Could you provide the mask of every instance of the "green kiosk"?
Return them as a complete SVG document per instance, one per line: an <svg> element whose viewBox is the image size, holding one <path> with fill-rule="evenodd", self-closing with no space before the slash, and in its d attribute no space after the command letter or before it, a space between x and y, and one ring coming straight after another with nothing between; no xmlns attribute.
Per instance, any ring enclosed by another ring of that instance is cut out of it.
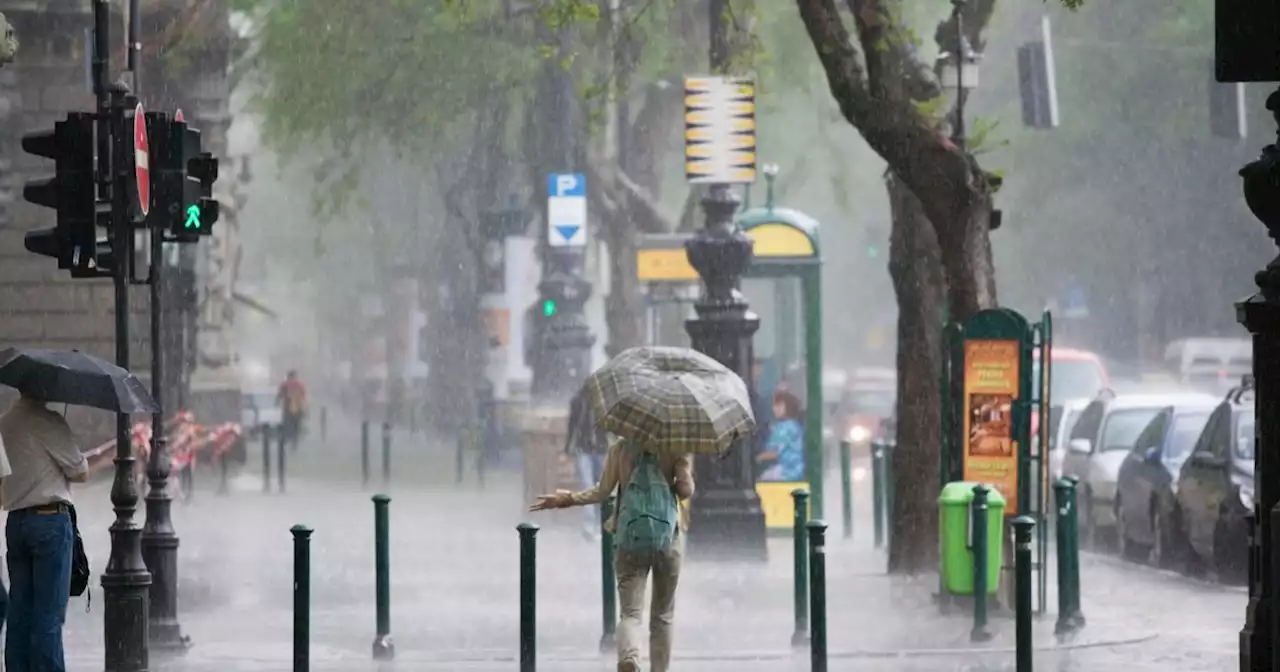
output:
<svg viewBox="0 0 1280 672"><path fill-rule="evenodd" d="M754 444L763 450L757 465L757 487L770 531L791 532L795 520L791 491L802 486L811 492L810 517L823 516L823 493L821 261L817 221L799 211L773 206L771 192L764 206L743 210L736 220L754 243L754 258L743 279L741 289L761 325L754 338L757 414L767 414L759 420L766 433ZM697 276L684 255L684 235L646 236L637 255L637 272L647 298L646 322L651 342L687 346L687 340L675 342L660 335L673 333L672 324L661 324L688 313L689 287L696 287Z"/></svg>

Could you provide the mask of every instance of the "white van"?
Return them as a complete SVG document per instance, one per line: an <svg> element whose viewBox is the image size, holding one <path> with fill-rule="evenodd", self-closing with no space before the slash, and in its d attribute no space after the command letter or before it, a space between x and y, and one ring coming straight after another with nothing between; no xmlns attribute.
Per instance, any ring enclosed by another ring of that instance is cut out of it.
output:
<svg viewBox="0 0 1280 672"><path fill-rule="evenodd" d="M1238 384L1243 376L1252 374L1252 343L1248 338L1189 338L1175 341L1169 344L1165 353L1165 368L1180 384L1215 394L1224 394Z"/></svg>

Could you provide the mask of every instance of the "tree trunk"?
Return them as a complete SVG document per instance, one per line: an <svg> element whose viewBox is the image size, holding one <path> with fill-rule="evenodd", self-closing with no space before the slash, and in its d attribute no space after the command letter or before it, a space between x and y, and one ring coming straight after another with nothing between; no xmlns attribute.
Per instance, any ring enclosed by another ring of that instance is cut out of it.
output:
<svg viewBox="0 0 1280 672"><path fill-rule="evenodd" d="M991 195L974 199L969 208L954 213L952 221L933 227L941 248L941 261L946 283L950 320L955 321L966 320L981 310L997 307L997 300L994 263L989 235L989 223L993 207ZM931 194L921 198L931 198Z"/></svg>
<svg viewBox="0 0 1280 672"><path fill-rule="evenodd" d="M892 455L894 503L888 559L890 573L915 574L936 569L938 557L937 518L936 502L940 456L940 381L941 335L940 320L944 285L941 254L934 229L925 216L918 198L890 174L886 180L892 216L889 269L898 303L897 370L898 379L897 446Z"/></svg>

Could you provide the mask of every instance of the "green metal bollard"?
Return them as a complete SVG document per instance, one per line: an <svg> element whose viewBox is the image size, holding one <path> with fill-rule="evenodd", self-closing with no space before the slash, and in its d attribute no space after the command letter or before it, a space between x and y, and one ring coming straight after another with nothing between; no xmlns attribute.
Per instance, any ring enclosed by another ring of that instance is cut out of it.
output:
<svg viewBox="0 0 1280 672"><path fill-rule="evenodd" d="M885 543L891 546L893 535L893 523L896 507L895 501L896 497L896 479L893 460L896 447L896 441L885 443L885 455L883 461L884 483L884 495Z"/></svg>
<svg viewBox="0 0 1280 672"><path fill-rule="evenodd" d="M1011 522L1014 529L1015 541L1015 577L1016 643L1016 672L1033 672L1032 594L1033 590L1032 579L1033 562L1031 544L1033 530L1036 524L1032 517L1024 515L1016 518Z"/></svg>
<svg viewBox="0 0 1280 672"><path fill-rule="evenodd" d="M617 591L614 561L614 534L603 528L603 523L611 518L616 499L611 495L601 506L602 531L601 540L602 611L602 637L600 643L601 653L611 651L616 645L617 605Z"/></svg>
<svg viewBox="0 0 1280 672"><path fill-rule="evenodd" d="M853 512L852 489L852 468L851 464L852 458L851 452L852 448L850 442L846 440L840 442L840 458L842 493L843 538L847 540L853 538Z"/></svg>
<svg viewBox="0 0 1280 672"><path fill-rule="evenodd" d="M370 479L370 426L368 420L362 420L361 427L361 460L362 486L367 487Z"/></svg>
<svg viewBox="0 0 1280 672"><path fill-rule="evenodd" d="M796 488L792 493L794 512L793 537L794 545L794 629L792 640L792 647L802 647L809 643L808 549L806 526L808 519L808 502L809 494L804 488Z"/></svg>
<svg viewBox="0 0 1280 672"><path fill-rule="evenodd" d="M974 604L973 625L970 638L974 642L983 642L992 640L992 635L988 628L988 614L987 603L989 587L988 582L988 515L989 511L987 497L990 489L981 483L973 486L973 498L970 508L970 546L973 556L973 600Z"/></svg>
<svg viewBox="0 0 1280 672"><path fill-rule="evenodd" d="M522 523L517 526L520 543L520 672L536 672L536 537L539 527L531 523Z"/></svg>
<svg viewBox="0 0 1280 672"><path fill-rule="evenodd" d="M270 493L270 473L271 431L269 425L263 425L260 429L262 436L263 493Z"/></svg>
<svg viewBox="0 0 1280 672"><path fill-rule="evenodd" d="M827 628L825 566L825 535L827 527L826 523L820 520L812 520L807 523L808 532L810 637L810 659L812 672L826 672L828 659L827 652Z"/></svg>
<svg viewBox="0 0 1280 672"><path fill-rule="evenodd" d="M277 478L278 490L282 495L286 490L286 433L282 428L278 433L279 435L277 445Z"/></svg>
<svg viewBox="0 0 1280 672"><path fill-rule="evenodd" d="M382 423L382 473L384 486L390 483L391 477L391 446L392 442L391 431L391 426L389 422Z"/></svg>
<svg viewBox="0 0 1280 672"><path fill-rule="evenodd" d="M372 496L375 515L375 567L376 633L372 646L372 652L374 660L390 660L394 658L395 650L390 631L390 586L389 563L389 505L391 498L383 493Z"/></svg>
<svg viewBox="0 0 1280 672"><path fill-rule="evenodd" d="M1084 626L1085 620L1081 611L1079 573L1078 514L1076 498L1076 480L1064 477L1053 484L1057 508L1056 535L1058 600L1058 616L1054 633L1060 636L1072 634Z"/></svg>
<svg viewBox="0 0 1280 672"><path fill-rule="evenodd" d="M309 672L309 621L310 599L310 540L313 530L306 526L300 524L291 527L294 543L294 572L293 595L294 622L293 633L293 672Z"/></svg>
<svg viewBox="0 0 1280 672"><path fill-rule="evenodd" d="M885 510L885 504L887 497L885 485L885 449L882 441L876 440L871 444L872 462L873 497L873 525L874 547L879 548L884 546Z"/></svg>

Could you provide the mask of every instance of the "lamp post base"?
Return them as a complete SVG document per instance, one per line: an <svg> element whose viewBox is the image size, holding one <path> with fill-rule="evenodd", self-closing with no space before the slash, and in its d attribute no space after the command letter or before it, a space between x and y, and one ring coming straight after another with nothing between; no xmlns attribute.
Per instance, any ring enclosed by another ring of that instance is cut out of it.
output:
<svg viewBox="0 0 1280 672"><path fill-rule="evenodd" d="M691 559L724 562L768 562L767 541L764 512L758 495L754 490L738 489L704 491L697 495L691 509L689 548L688 555Z"/></svg>

